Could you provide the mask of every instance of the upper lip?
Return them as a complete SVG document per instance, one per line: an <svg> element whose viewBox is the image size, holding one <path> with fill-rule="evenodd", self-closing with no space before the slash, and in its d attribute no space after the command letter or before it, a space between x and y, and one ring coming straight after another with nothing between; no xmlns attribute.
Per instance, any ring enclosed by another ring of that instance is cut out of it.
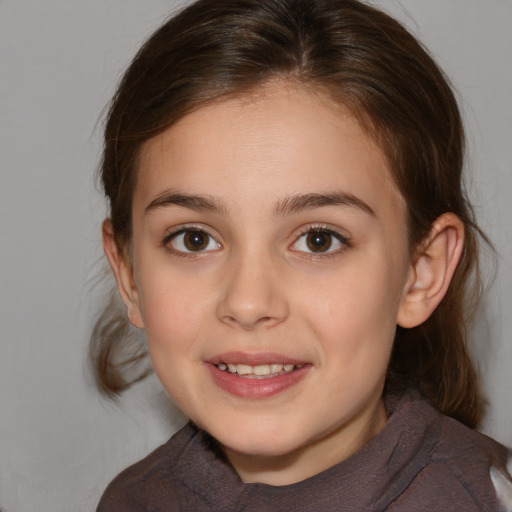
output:
<svg viewBox="0 0 512 512"><path fill-rule="evenodd" d="M280 354L271 352L259 352L255 353L236 351L232 351L216 355L206 361L211 364L216 365L223 363L226 364L245 364L251 366L266 364L285 364L302 365L306 362Z"/></svg>

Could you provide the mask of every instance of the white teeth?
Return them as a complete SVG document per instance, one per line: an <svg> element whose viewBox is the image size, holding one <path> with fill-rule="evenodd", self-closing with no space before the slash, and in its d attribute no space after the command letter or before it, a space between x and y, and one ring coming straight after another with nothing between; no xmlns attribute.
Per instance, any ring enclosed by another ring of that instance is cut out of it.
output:
<svg viewBox="0 0 512 512"><path fill-rule="evenodd" d="M262 377L291 372L297 367L292 364L283 364L279 363L263 364L253 366L244 364L239 364L227 363L229 364L220 363L216 366L222 371L227 371L233 374L237 373L240 376L253 376ZM297 366L299 369L302 365Z"/></svg>
<svg viewBox="0 0 512 512"><path fill-rule="evenodd" d="M264 364L262 365L258 365L253 367L251 372L255 375L261 376L268 375L271 373L270 365L268 364Z"/></svg>
<svg viewBox="0 0 512 512"><path fill-rule="evenodd" d="M252 373L253 373L253 367L243 364L238 364L236 365L237 373L240 375L248 375Z"/></svg>

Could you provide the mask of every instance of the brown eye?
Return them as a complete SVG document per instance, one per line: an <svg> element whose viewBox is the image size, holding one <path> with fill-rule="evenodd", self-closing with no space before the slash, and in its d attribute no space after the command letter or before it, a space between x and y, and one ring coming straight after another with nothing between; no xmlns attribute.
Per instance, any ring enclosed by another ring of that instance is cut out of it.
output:
<svg viewBox="0 0 512 512"><path fill-rule="evenodd" d="M173 250L184 253L199 252L205 252L215 250L220 248L220 244L209 234L203 230L186 229L173 234L164 242L165 244L169 243Z"/></svg>
<svg viewBox="0 0 512 512"><path fill-rule="evenodd" d="M326 232L320 232L311 232L307 234L306 239L306 243L308 248L313 252L324 252L328 251L331 247L332 243L332 235Z"/></svg>
<svg viewBox="0 0 512 512"><path fill-rule="evenodd" d="M191 251L199 251L204 250L207 246L209 241L209 237L206 233L199 231L189 231L184 233L183 242L186 248Z"/></svg>
<svg viewBox="0 0 512 512"><path fill-rule="evenodd" d="M319 255L336 253L350 246L348 239L336 231L326 228L317 228L313 227L301 235L291 247L294 251L312 254L315 253Z"/></svg>

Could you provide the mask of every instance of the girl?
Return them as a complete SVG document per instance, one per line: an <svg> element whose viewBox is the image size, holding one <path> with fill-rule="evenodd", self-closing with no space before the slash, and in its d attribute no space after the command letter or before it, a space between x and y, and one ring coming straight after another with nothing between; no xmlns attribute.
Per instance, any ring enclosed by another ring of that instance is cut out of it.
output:
<svg viewBox="0 0 512 512"><path fill-rule="evenodd" d="M111 213L103 226L104 247L131 325L144 330L152 365L165 389L191 421L166 444L116 478L104 493L98 511L351 510L498 510L498 500L489 475L490 467L507 491L506 449L473 429L483 414L476 375L465 346L465 322L478 293L477 238L480 233L462 187L463 131L456 101L444 75L417 41L393 19L358 0L199 0L171 19L144 44L122 80L108 113L101 176ZM133 367L143 362L145 350L126 344L125 325L109 307L97 323L91 345L100 388L111 395L121 391L144 374L133 375Z"/></svg>

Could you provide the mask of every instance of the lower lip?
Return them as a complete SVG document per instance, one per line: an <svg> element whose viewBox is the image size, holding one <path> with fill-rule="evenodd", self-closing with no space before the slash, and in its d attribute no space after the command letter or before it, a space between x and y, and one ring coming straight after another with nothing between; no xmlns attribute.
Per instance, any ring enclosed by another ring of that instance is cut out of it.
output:
<svg viewBox="0 0 512 512"><path fill-rule="evenodd" d="M312 366L307 364L289 373L266 378L257 378L243 377L221 370L215 365L207 363L208 368L216 385L225 391L235 396L244 398L257 399L261 399L273 396L285 390L298 383L307 373Z"/></svg>

